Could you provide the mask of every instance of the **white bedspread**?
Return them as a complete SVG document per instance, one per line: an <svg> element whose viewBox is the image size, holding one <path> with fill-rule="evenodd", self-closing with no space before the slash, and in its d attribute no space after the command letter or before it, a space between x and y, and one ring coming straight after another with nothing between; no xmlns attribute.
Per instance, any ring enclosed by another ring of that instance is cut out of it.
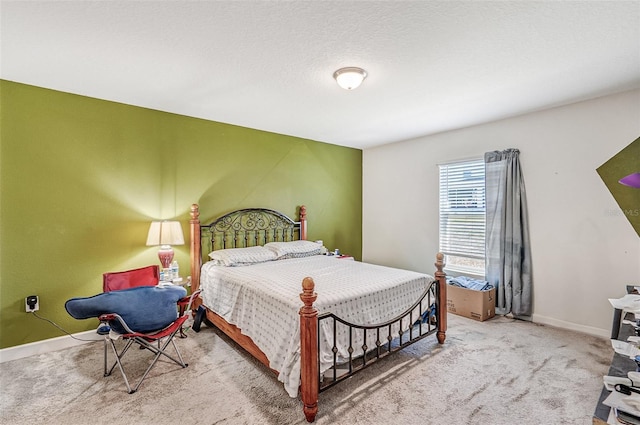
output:
<svg viewBox="0 0 640 425"><path fill-rule="evenodd" d="M278 377L291 397L297 396L300 379L300 361L299 310L302 305L300 298L302 280L308 276L313 277L318 298L314 305L320 313L331 312L349 322L364 325L382 323L399 315L419 299L433 279L430 275L415 272L324 256L308 257L274 261L241 267L223 267L214 265L210 262L203 265L201 276L202 297L205 305L250 337L269 359L270 367L280 372ZM330 368L333 355L331 351L332 342L323 344L322 340L331 341L332 328L326 324L321 328L321 373ZM347 357L346 346L341 346L338 354ZM373 347L376 342L370 341L367 346Z"/></svg>

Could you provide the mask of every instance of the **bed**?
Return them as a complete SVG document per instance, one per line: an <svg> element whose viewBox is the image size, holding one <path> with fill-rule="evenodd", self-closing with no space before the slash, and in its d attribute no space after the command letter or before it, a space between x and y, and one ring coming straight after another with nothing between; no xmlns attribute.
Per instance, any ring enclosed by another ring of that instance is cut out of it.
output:
<svg viewBox="0 0 640 425"><path fill-rule="evenodd" d="M436 256L434 277L420 273L342 259L336 256L322 255L322 246L307 240L306 207L299 207L299 220L295 221L276 211L258 208L244 209L228 213L206 225L200 223L199 205L191 206L190 237L192 290L203 289L200 304L195 306L197 328L201 317L218 328L276 374L289 396L296 397L300 392L306 421L313 422L318 411L318 394L390 354L433 334L440 344L444 343L446 330L446 283L442 253Z"/></svg>

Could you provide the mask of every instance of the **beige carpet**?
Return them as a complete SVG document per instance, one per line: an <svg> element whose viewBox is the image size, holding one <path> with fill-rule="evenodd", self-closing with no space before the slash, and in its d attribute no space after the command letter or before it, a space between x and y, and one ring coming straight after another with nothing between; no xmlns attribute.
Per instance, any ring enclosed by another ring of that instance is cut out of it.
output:
<svg viewBox="0 0 640 425"><path fill-rule="evenodd" d="M566 330L498 317L482 323L450 315L446 344L440 346L430 337L384 360L320 395L318 424L473 424L494 425L589 424L613 353L608 340ZM177 340L189 367L183 370L167 362L159 363L136 394L127 394L119 372L105 379L102 375L102 341L0 364L0 423L5 424L240 424L306 424L299 400L289 398L274 376L215 330L204 326L200 333L189 332L189 338ZM130 373L137 376L146 368L147 350L136 350L127 355Z"/></svg>

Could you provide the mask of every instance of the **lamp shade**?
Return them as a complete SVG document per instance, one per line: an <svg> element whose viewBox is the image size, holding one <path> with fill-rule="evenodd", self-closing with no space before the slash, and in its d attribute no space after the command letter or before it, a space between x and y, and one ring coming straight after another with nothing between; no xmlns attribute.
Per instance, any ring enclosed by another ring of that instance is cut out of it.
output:
<svg viewBox="0 0 640 425"><path fill-rule="evenodd" d="M338 70L334 72L333 76L340 87L347 90L351 90L356 88L360 86L363 81L367 76L367 73L364 69L356 67L345 67Z"/></svg>
<svg viewBox="0 0 640 425"><path fill-rule="evenodd" d="M150 226L146 243L147 246L162 245L184 245L184 238L180 222L176 221L153 221Z"/></svg>
<svg viewBox="0 0 640 425"><path fill-rule="evenodd" d="M180 222L176 221L164 221L160 222L152 222L148 234L146 246L161 245L161 247L158 252L158 257L164 269L168 269L170 266L174 256L174 252L170 245L184 245L184 238Z"/></svg>

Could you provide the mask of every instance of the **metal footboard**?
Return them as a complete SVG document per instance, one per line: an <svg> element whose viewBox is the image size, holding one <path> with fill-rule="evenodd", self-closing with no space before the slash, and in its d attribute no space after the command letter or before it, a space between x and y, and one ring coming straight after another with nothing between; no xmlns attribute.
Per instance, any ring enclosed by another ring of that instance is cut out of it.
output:
<svg viewBox="0 0 640 425"><path fill-rule="evenodd" d="M333 353L333 366L319 376L319 391L321 392L329 388L369 366L379 360L416 342L438 331L437 298L437 280L434 280L421 296L419 300L397 317L386 322L374 325L363 326L350 323L331 313L325 313L318 316L319 330L323 321L330 321L333 331L333 345L331 349ZM349 336L348 359L344 362L338 362L337 337L340 327L347 330ZM358 334L362 336L363 345L353 348L354 340ZM321 335L318 331L318 363L320 363ZM371 335L375 333L375 341L368 341L367 335ZM387 337L383 336L386 341L381 341L381 333ZM392 332L395 327L397 331Z"/></svg>

